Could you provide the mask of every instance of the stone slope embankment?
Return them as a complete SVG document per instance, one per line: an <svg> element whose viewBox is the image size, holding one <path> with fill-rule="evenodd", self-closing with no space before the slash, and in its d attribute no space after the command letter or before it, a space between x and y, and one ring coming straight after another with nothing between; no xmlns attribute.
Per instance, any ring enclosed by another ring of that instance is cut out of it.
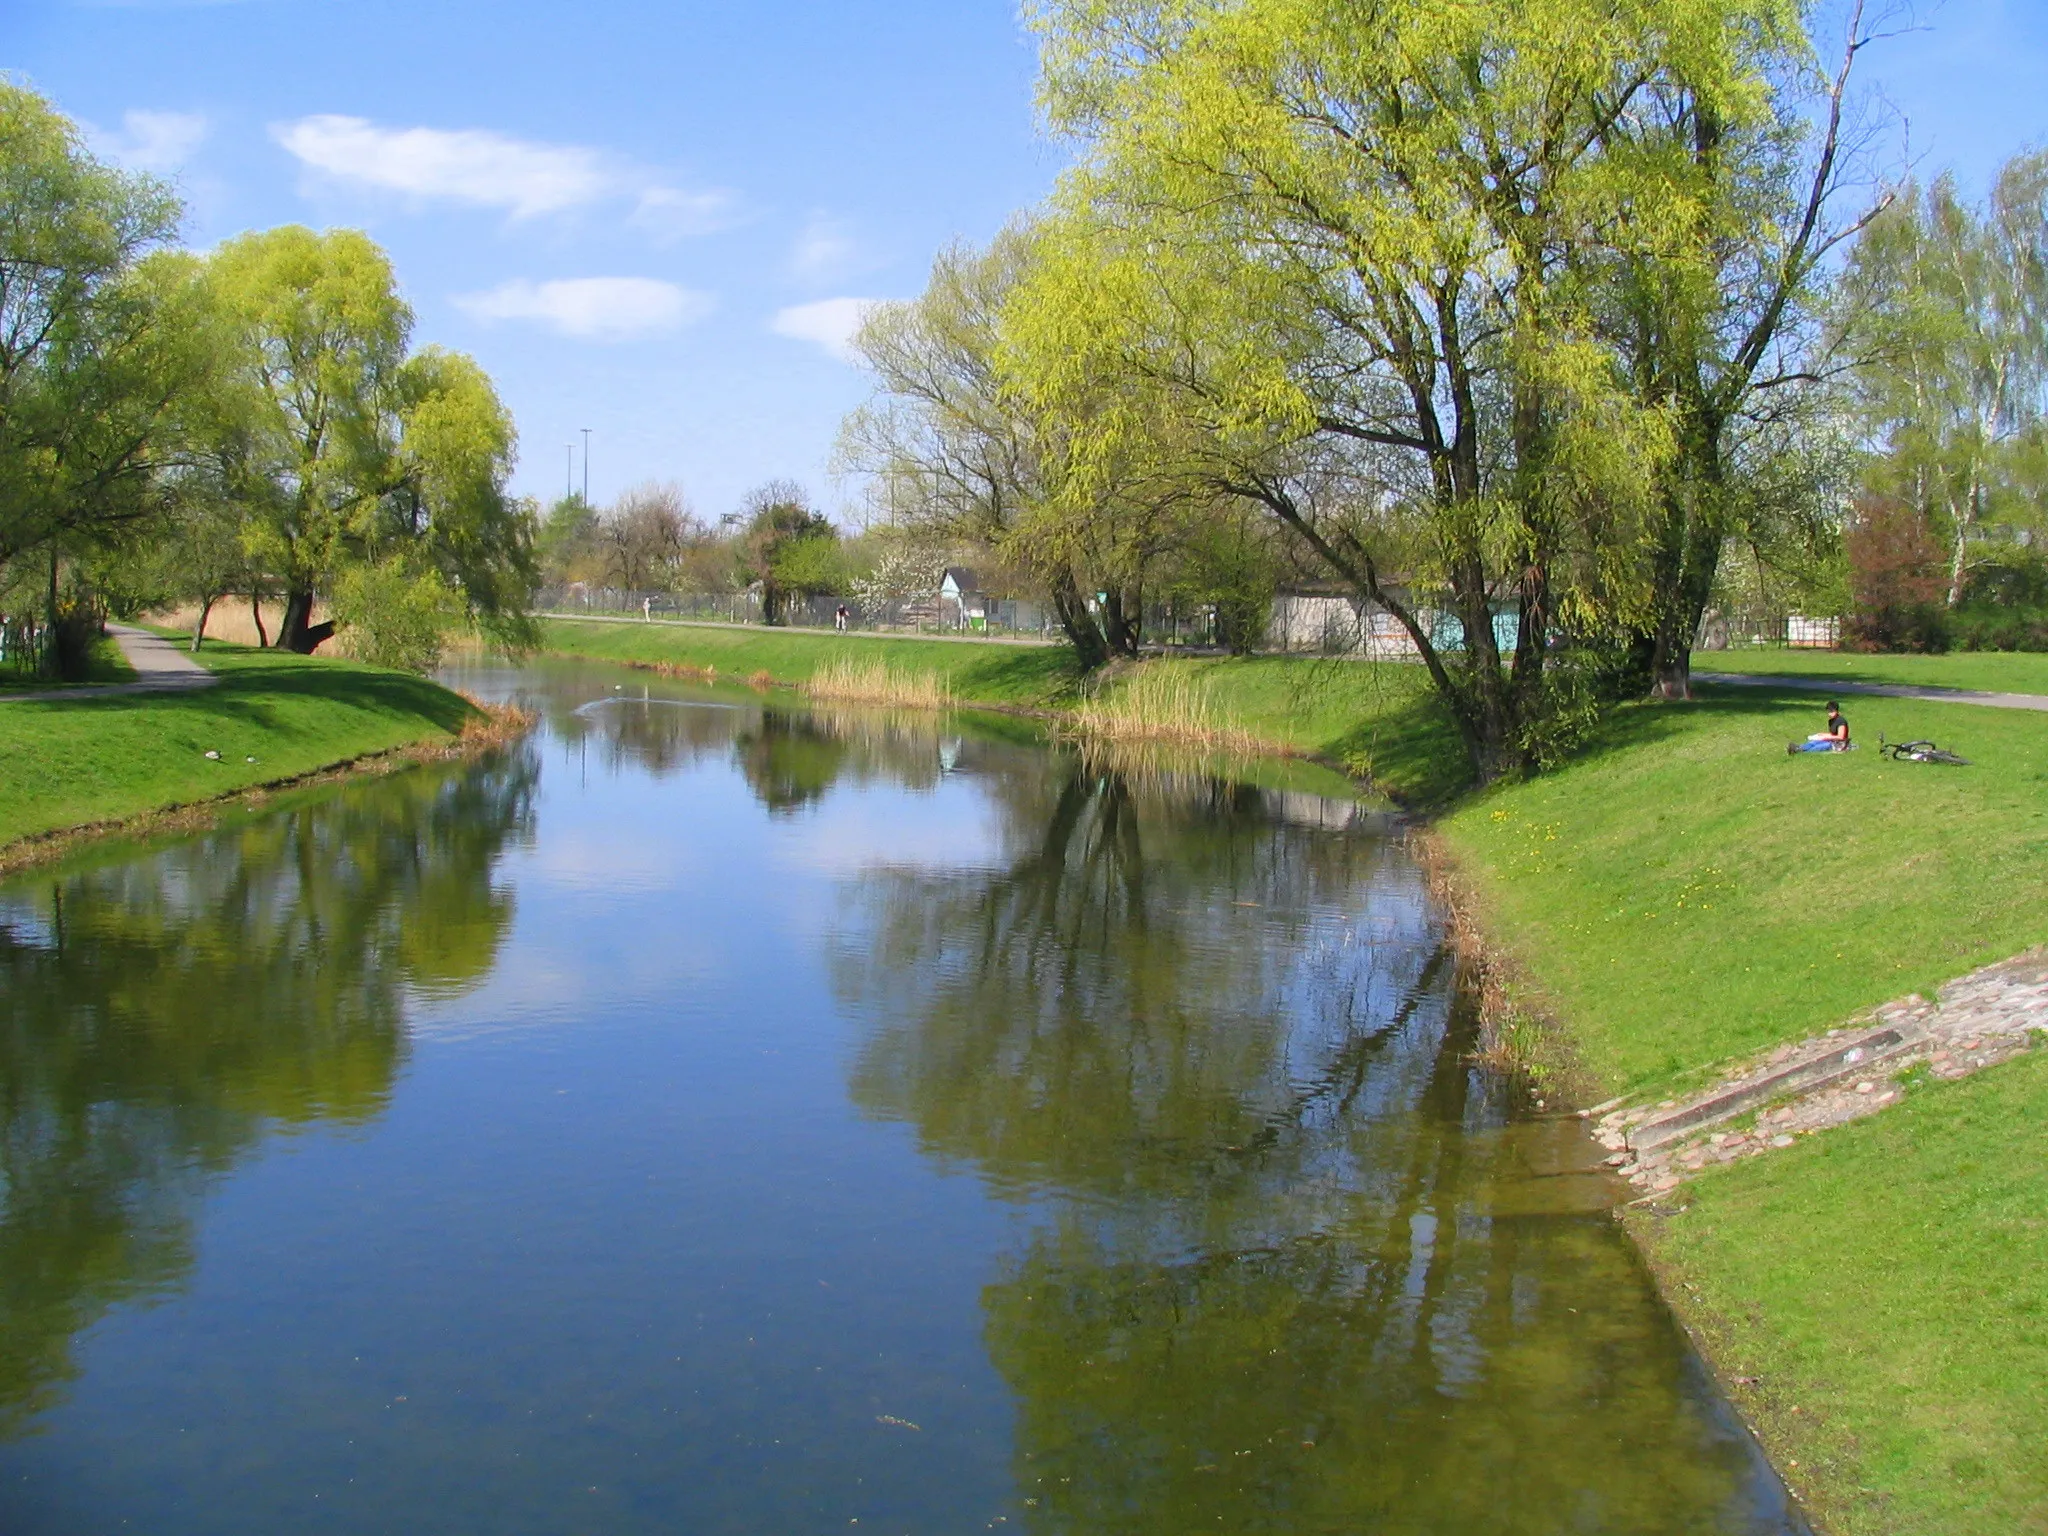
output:
<svg viewBox="0 0 2048 1536"><path fill-rule="evenodd" d="M1598 1115L1595 1136L1609 1151L1608 1164L1648 1198L1664 1194L1704 1168L1792 1146L1799 1139L1895 1105L1915 1077L1960 1078L2048 1043L2048 949L2036 949L1944 984L1932 1002L1916 994L1884 1005L1820 1037L1788 1045L1739 1065L1703 1093L1650 1105L1606 1107Z"/></svg>

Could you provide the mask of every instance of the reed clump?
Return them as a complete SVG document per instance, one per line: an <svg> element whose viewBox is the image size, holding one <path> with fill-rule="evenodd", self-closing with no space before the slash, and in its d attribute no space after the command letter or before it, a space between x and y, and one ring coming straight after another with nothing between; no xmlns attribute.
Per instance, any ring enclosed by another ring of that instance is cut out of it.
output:
<svg viewBox="0 0 2048 1536"><path fill-rule="evenodd" d="M910 708L941 709L950 707L953 701L948 680L938 672L893 669L879 659L862 661L842 657L818 671L803 686L803 691L813 698Z"/></svg>
<svg viewBox="0 0 2048 1536"><path fill-rule="evenodd" d="M449 756L469 756L509 745L525 737L539 724L538 713L515 704L486 702L464 693L477 712L463 724L455 742L448 749Z"/></svg>
<svg viewBox="0 0 2048 1536"><path fill-rule="evenodd" d="M622 663L630 669L646 671L668 678L704 683L714 683L719 676L714 665L656 661L628 660Z"/></svg>
<svg viewBox="0 0 2048 1536"><path fill-rule="evenodd" d="M1073 723L1081 732L1110 740L1149 740L1188 744L1229 753L1249 755L1273 750L1273 746L1246 730L1213 702L1207 682L1180 663L1158 663L1133 671L1121 685L1080 702L1073 711Z"/></svg>

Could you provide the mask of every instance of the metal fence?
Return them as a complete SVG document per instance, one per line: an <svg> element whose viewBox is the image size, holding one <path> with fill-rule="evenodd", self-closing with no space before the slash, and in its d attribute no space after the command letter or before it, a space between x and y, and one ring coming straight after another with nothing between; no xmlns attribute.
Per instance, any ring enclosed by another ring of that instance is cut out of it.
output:
<svg viewBox="0 0 2048 1536"><path fill-rule="evenodd" d="M1709 651L1780 646L1797 649L1834 649L1840 644L1840 618L1816 617L1782 612L1753 610L1728 613L1709 611L1703 619L1694 648Z"/></svg>
<svg viewBox="0 0 2048 1536"><path fill-rule="evenodd" d="M1049 639L1057 634L1057 620L1048 606L1031 601L969 597L964 602L950 597L893 600L874 604L850 595L783 599L778 623L795 628ZM544 613L759 625L765 623L763 595L758 591L722 593L646 592L576 585L544 588L538 596L538 608Z"/></svg>
<svg viewBox="0 0 2048 1536"><path fill-rule="evenodd" d="M785 599L779 621L785 627L816 630L843 627L850 631L1043 639L1059 639L1057 619L1048 604L968 595L964 600L948 596L871 604L851 595ZM1274 599L1262 650L1270 653L1416 662L1419 654L1405 628L1385 609L1347 596L1284 593ZM757 590L725 593L648 592L573 584L542 589L538 604L543 613L759 625L764 623L762 594ZM1695 644L1708 651L1757 646L1827 649L1839 644L1840 620L1776 612L1708 613ZM1147 605L1143 630L1146 646L1209 650L1217 645L1213 609ZM1424 615L1437 648L1456 651L1462 644L1462 628L1454 615L1428 609ZM1504 652L1514 649L1518 626L1514 614L1495 615L1495 639Z"/></svg>

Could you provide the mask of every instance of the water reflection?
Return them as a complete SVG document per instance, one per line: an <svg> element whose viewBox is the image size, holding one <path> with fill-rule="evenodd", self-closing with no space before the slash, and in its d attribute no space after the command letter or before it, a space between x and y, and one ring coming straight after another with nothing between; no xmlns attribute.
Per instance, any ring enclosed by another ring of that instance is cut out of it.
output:
<svg viewBox="0 0 2048 1536"><path fill-rule="evenodd" d="M975 1169L1006 1198L1033 1202L1030 1231L983 1293L988 1349L1020 1405L1014 1467L1031 1530L1050 1532L1449 1530L1662 1532L1796 1529L1773 1480L1707 1388L1616 1229L1575 1129L1514 1115L1510 1085L1469 1061L1473 1025L1415 867L1381 836L1326 825L1359 819L1350 809L1169 772L1135 775L1068 758L1060 770L997 778L1012 858L993 872L891 875L865 884L835 953L841 995L870 1022L850 1076L853 1096L870 1115L911 1124L931 1157Z"/></svg>
<svg viewBox="0 0 2048 1536"><path fill-rule="evenodd" d="M11 888L0 899L0 1435L13 1431L56 1398L70 1373L70 1337L114 1304L175 1288L191 1266L190 1221L209 1179L228 1168L269 1129L319 1121L364 1122L383 1110L404 1057L408 994L452 995L488 973L513 915L510 896L493 886L493 870L507 843L527 832L538 764L523 750L479 767L428 769L336 790L290 812L269 814L141 856L107 856Z"/></svg>

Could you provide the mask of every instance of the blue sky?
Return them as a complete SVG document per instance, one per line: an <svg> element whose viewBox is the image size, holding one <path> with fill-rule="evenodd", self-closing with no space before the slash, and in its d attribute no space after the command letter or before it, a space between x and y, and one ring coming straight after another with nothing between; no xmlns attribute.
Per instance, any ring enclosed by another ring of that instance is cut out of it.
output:
<svg viewBox="0 0 2048 1536"><path fill-rule="evenodd" d="M713 519L764 478L795 477L832 507L851 494L825 473L838 420L867 390L837 346L862 301L916 293L933 253L952 238L984 239L1050 187L1064 155L1037 139L1031 105L1033 55L1011 0L764 0L716 5L679 0L590 0L572 7L527 0L229 0L219 3L0 0L0 66L90 126L102 151L174 177L190 203L189 239L201 247L240 230L293 221L367 228L390 251L419 318L417 337L473 352L494 375L521 428L520 490L560 494L566 445L592 428L591 491L599 501L644 478L673 479ZM2048 142L2048 0L1956 0L1917 10L1917 28L1867 55L1866 83L1899 115L1881 142L1892 162L1905 144L1923 171L1951 164L1974 189L2013 148Z"/></svg>

